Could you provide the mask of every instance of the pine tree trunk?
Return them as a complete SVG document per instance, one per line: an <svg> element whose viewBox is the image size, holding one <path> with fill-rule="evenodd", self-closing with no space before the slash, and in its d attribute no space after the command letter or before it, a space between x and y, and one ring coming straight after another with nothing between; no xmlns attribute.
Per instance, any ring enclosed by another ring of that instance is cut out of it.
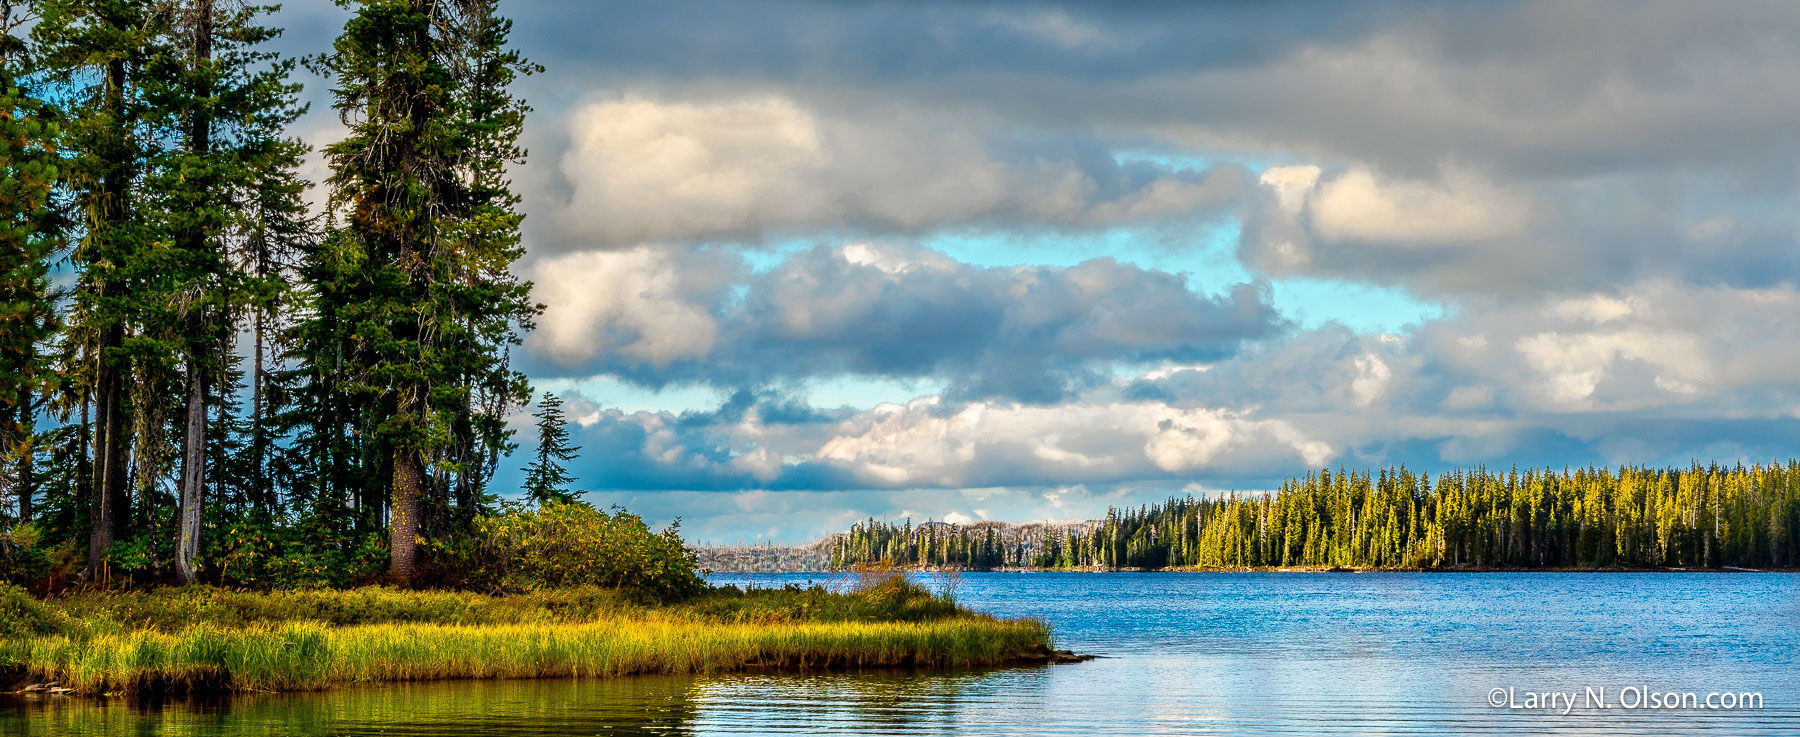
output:
<svg viewBox="0 0 1800 737"><path fill-rule="evenodd" d="M91 397L83 395L80 400L80 423L78 427L78 449L77 468L86 471L77 474L77 500L91 499L95 487L94 466L91 461L91 438L92 434Z"/></svg>
<svg viewBox="0 0 1800 737"><path fill-rule="evenodd" d="M33 476L33 455L28 446L28 439L22 428L28 427L34 410L31 393L29 387L21 387L18 392L17 407L21 417L19 439L16 480L16 488L18 500L18 522L23 523L30 522L33 514L33 501L35 482Z"/></svg>
<svg viewBox="0 0 1800 737"><path fill-rule="evenodd" d="M8 454L20 452L23 445L23 429L14 417L25 417L25 409L21 406L9 406L0 409L0 442L5 444L4 451ZM29 507L23 484L16 483L13 488L19 500L19 508L23 510ZM22 388L17 395L22 401L25 397L26 393ZM20 521L28 521L22 517Z"/></svg>
<svg viewBox="0 0 1800 737"><path fill-rule="evenodd" d="M125 414L122 358L111 354L123 345L124 331L120 315L108 315L96 349L97 368L95 384L99 426L97 434L88 564L83 576L92 581L99 573L105 552L124 529L128 504L125 465L129 444ZM98 218L108 224L122 224L128 216L125 205L129 196L130 174L125 129L115 131L118 150L111 152L114 158L100 183ZM124 58L116 58L106 63L104 105L115 124L122 126L125 115L124 90L127 69ZM117 310L112 302L122 287L108 274L99 289L103 310Z"/></svg>
<svg viewBox="0 0 1800 737"><path fill-rule="evenodd" d="M266 489L264 465L267 453L263 412L263 363L265 319L263 311L259 308L254 312L254 352L252 378L251 445L250 485L251 491L265 511L272 512L275 505L272 496ZM258 278L263 276L259 269Z"/></svg>
<svg viewBox="0 0 1800 737"><path fill-rule="evenodd" d="M103 557L116 538L117 528L123 521L127 504L125 464L128 442L125 437L125 413L122 401L123 389L120 369L114 362L102 357L97 377L95 454L90 519L91 523L88 564L85 574L90 581L99 575ZM122 330L116 324L105 331L102 347L119 345Z"/></svg>
<svg viewBox="0 0 1800 737"><path fill-rule="evenodd" d="M197 583L197 573L194 562L198 555L200 543L205 469L205 387L204 372L195 351L190 350L187 374L189 389L185 425L183 474L180 503L179 536L176 554L176 567L183 582L189 584Z"/></svg>
<svg viewBox="0 0 1800 737"><path fill-rule="evenodd" d="M187 363L188 396L185 423L183 480L180 497L179 539L176 554L176 566L183 582L189 584L198 582L194 562L200 547L202 508L205 491L206 441L206 351L199 347L212 343L199 340L209 329L207 322L198 312L204 306L196 305L190 308L196 312L186 322L185 337L189 344ZM193 48L195 66L202 66L211 60L212 0L200 0L196 3ZM192 114L189 123L189 154L204 160L210 153L210 118L202 109ZM190 252L198 253L207 248L206 233L195 231L187 234Z"/></svg>
<svg viewBox="0 0 1800 737"><path fill-rule="evenodd" d="M417 452L397 448L394 455L394 468L390 526L390 573L403 586L412 586L416 567L416 541L419 530L424 477Z"/></svg>

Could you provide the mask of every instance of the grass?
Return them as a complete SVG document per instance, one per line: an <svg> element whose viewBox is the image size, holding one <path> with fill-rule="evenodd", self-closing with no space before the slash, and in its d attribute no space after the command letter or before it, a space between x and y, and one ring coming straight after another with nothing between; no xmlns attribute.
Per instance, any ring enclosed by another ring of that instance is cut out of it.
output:
<svg viewBox="0 0 1800 737"><path fill-rule="evenodd" d="M312 690L350 684L472 678L604 677L637 674L702 674L761 669L800 671L897 667L971 667L1001 665L1051 643L1047 627L1033 620L1001 620L967 611L894 577L849 595L795 588L767 591L711 590L691 602L668 606L641 605L606 589L572 589L500 598L456 592L420 592L373 588L339 591L253 593L198 587L129 593L90 592L49 600L11 637L0 632L0 668L29 680L55 680L82 693ZM0 590L0 611L9 596Z"/></svg>

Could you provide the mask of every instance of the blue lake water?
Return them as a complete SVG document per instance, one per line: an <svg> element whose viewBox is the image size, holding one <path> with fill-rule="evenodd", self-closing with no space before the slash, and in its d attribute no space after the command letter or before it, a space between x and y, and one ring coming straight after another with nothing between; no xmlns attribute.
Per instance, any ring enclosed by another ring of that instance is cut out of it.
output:
<svg viewBox="0 0 1800 737"><path fill-rule="evenodd" d="M1005 616L1038 616L1052 622L1059 646L1106 656L1091 663L975 672L443 683L234 698L213 703L152 705L70 698L0 705L0 733L60 735L103 731L136 734L468 735L481 734L1295 734L1800 734L1800 575L1676 573L1288 574L1119 574L995 573L965 575L956 594L964 604ZM1761 709L1649 708L1648 693L1761 694ZM766 586L832 580L821 574L715 575L717 582ZM1525 708L1535 692L1576 692L1575 707Z"/></svg>

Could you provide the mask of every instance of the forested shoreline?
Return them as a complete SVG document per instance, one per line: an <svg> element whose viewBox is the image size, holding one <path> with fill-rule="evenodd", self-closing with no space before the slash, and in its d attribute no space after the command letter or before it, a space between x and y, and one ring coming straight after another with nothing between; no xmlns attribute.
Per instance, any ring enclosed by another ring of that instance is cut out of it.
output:
<svg viewBox="0 0 1800 737"><path fill-rule="evenodd" d="M1677 469L1621 468L1458 470L1433 476L1401 467L1374 471L1323 470L1286 481L1274 492L1202 498L1185 497L1132 509L1111 509L1103 520L1076 525L922 524L867 521L832 539L831 567L865 564L926 567L1120 570L1180 568L1437 569L1782 568L1800 565L1800 460L1781 464Z"/></svg>

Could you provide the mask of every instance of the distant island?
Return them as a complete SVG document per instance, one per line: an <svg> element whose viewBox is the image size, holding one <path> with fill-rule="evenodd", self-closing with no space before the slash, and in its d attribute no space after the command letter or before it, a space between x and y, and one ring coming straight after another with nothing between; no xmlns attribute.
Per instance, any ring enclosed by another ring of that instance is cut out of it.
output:
<svg viewBox="0 0 1800 737"><path fill-rule="evenodd" d="M694 549L702 569L718 572L831 571L863 565L982 570L1347 569L1422 570L1780 568L1800 564L1800 460L1766 465L1553 469L1457 469L1434 477L1402 467L1359 471L1323 470L1285 481L1273 492L1232 493L1210 498L1181 497L1133 509L1110 509L1103 519L1066 524L981 522L970 524L866 521L806 546L702 546Z"/></svg>

